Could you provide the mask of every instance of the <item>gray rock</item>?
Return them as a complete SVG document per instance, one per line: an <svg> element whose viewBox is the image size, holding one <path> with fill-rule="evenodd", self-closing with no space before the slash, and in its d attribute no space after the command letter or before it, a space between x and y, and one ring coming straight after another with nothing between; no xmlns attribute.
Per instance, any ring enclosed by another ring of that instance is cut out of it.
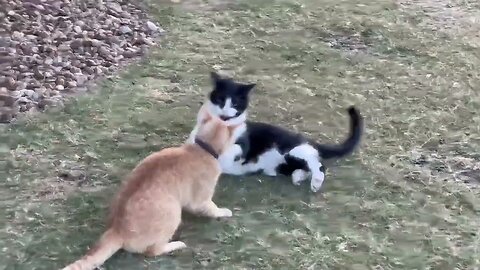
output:
<svg viewBox="0 0 480 270"><path fill-rule="evenodd" d="M95 47L99 47L104 43L101 41L96 39L92 39L91 42L91 46Z"/></svg>
<svg viewBox="0 0 480 270"><path fill-rule="evenodd" d="M60 77L58 77L55 82L57 84L55 85L60 85L64 86L65 85L65 81L64 78Z"/></svg>
<svg viewBox="0 0 480 270"><path fill-rule="evenodd" d="M90 66L87 66L82 70L86 71L84 72L90 75L94 74L95 72L94 68Z"/></svg>
<svg viewBox="0 0 480 270"><path fill-rule="evenodd" d="M58 45L57 49L59 50L57 51L65 52L70 50L71 48L71 46L69 44L63 43L59 45Z"/></svg>
<svg viewBox="0 0 480 270"><path fill-rule="evenodd" d="M67 85L69 88L73 88L77 87L77 82L75 81L68 81Z"/></svg>
<svg viewBox="0 0 480 270"><path fill-rule="evenodd" d="M23 40L24 36L24 33L18 31L14 31L12 34L12 38L15 40L19 41Z"/></svg>
<svg viewBox="0 0 480 270"><path fill-rule="evenodd" d="M158 28L155 23L151 22L152 21L147 21L145 25L147 30L153 33L153 32L157 32Z"/></svg>
<svg viewBox="0 0 480 270"><path fill-rule="evenodd" d="M16 90L14 91L10 91L10 95L14 98L17 99L22 96L22 94L21 90Z"/></svg>
<svg viewBox="0 0 480 270"><path fill-rule="evenodd" d="M18 104L22 104L31 103L32 101L28 98L24 96L22 96L20 97L16 100L17 105Z"/></svg>
<svg viewBox="0 0 480 270"><path fill-rule="evenodd" d="M91 59L89 59L84 62L88 65L86 66L97 66L98 64L95 60Z"/></svg>
<svg viewBox="0 0 480 270"><path fill-rule="evenodd" d="M80 26L78 27L82 27L86 24L81 20L77 20L75 23L75 25Z"/></svg>
<svg viewBox="0 0 480 270"><path fill-rule="evenodd" d="M53 60L53 59L49 57L45 59L44 64L48 65L52 65L54 61Z"/></svg>
<svg viewBox="0 0 480 270"><path fill-rule="evenodd" d="M121 13L123 10L120 4L114 2L110 2L106 4L106 7L110 10L115 12L116 13Z"/></svg>
<svg viewBox="0 0 480 270"><path fill-rule="evenodd" d="M110 57L111 55L108 49L106 48L108 47L103 46L101 47L100 47L98 51L99 55L105 58Z"/></svg>
<svg viewBox="0 0 480 270"><path fill-rule="evenodd" d="M43 73L37 68L34 68L34 77L38 80L43 80L45 77Z"/></svg>
<svg viewBox="0 0 480 270"><path fill-rule="evenodd" d="M125 35L131 33L132 33L132 31L130 27L125 25L122 26L118 29L120 34Z"/></svg>
<svg viewBox="0 0 480 270"><path fill-rule="evenodd" d="M39 98L39 94L32 90L26 89L19 91L21 96L26 97L34 101L37 101Z"/></svg>
<svg viewBox="0 0 480 270"><path fill-rule="evenodd" d="M70 67L71 72L74 73L81 73L81 69L77 67L71 66L73 67Z"/></svg>
<svg viewBox="0 0 480 270"><path fill-rule="evenodd" d="M81 39L77 39L73 40L70 44L70 46L72 50L76 50L83 46L83 40Z"/></svg>
<svg viewBox="0 0 480 270"><path fill-rule="evenodd" d="M83 31L81 27L77 25L73 27L74 32L78 33L82 33Z"/></svg>
<svg viewBox="0 0 480 270"><path fill-rule="evenodd" d="M82 74L77 74L79 75L75 75L75 77L76 81L79 86L83 85L87 82L88 78L87 76Z"/></svg>

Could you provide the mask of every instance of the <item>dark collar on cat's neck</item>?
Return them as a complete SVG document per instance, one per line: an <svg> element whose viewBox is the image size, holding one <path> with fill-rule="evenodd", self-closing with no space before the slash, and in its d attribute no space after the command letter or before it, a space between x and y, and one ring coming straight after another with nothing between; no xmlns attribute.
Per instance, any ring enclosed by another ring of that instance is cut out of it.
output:
<svg viewBox="0 0 480 270"><path fill-rule="evenodd" d="M201 140L199 138L195 138L195 143L201 147L201 148L207 152L216 159L218 159L218 153L214 150L212 146Z"/></svg>

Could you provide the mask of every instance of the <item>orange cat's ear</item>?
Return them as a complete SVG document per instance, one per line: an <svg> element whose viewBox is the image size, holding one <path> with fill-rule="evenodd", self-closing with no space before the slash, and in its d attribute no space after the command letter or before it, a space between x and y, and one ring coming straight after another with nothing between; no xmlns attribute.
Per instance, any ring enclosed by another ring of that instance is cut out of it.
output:
<svg viewBox="0 0 480 270"><path fill-rule="evenodd" d="M201 110L199 113L198 119L201 124L205 124L207 122L212 119L212 116L208 110Z"/></svg>
<svg viewBox="0 0 480 270"><path fill-rule="evenodd" d="M204 103L200 109L197 114L197 123L203 124L211 118L211 116L208 109L206 105Z"/></svg>

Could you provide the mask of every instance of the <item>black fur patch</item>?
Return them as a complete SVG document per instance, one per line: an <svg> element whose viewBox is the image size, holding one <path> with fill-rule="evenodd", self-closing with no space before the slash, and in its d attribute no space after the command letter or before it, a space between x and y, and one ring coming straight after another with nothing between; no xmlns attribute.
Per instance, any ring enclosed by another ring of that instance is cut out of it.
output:
<svg viewBox="0 0 480 270"><path fill-rule="evenodd" d="M290 155L286 155L285 158L286 163L280 164L277 168L277 173L279 173L285 175L290 176L295 170L300 169L307 171L309 171L307 164L304 160L296 158Z"/></svg>
<svg viewBox="0 0 480 270"><path fill-rule="evenodd" d="M247 121L247 130L249 146L248 151L244 153L245 163L251 162L259 156L270 149L275 148L282 154L285 154L295 147L307 141L304 137L300 135L279 127L264 123L258 122Z"/></svg>

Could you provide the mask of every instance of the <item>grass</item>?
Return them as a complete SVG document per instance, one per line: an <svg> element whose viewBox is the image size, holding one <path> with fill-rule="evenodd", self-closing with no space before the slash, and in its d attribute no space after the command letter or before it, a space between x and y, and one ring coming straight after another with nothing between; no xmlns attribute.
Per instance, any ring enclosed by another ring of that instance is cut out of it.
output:
<svg viewBox="0 0 480 270"><path fill-rule="evenodd" d="M104 269L328 269L474 269L480 266L479 206L480 119L478 115L480 100L477 91L480 77L478 52L467 35L457 35L453 28L437 30L438 17L421 5L405 7L391 1L273 0L260 1L244 0L227 4L213 1L190 1L173 6L161 1L151 1L151 12L170 33L148 58L115 77L100 84L98 92L72 101L63 109L52 109L38 117L25 119L14 125L2 128L0 150L0 247L0 269L57 269L82 255L103 230L106 205L125 174L146 155L160 148L181 143L192 127L195 114L209 87L208 72L217 68L241 80L259 83L253 95L251 117L296 129L322 141L338 141L346 134L348 124L344 109L351 104L357 105L366 119L366 134L361 148L354 156L331 165L321 193L311 194L306 184L295 188L288 179L263 177L223 177L216 195L217 204L234 209L234 217L225 222L187 216L182 236L189 248L173 255L149 259L121 251L105 264ZM468 10L475 2L450 1L455 8Z"/></svg>

